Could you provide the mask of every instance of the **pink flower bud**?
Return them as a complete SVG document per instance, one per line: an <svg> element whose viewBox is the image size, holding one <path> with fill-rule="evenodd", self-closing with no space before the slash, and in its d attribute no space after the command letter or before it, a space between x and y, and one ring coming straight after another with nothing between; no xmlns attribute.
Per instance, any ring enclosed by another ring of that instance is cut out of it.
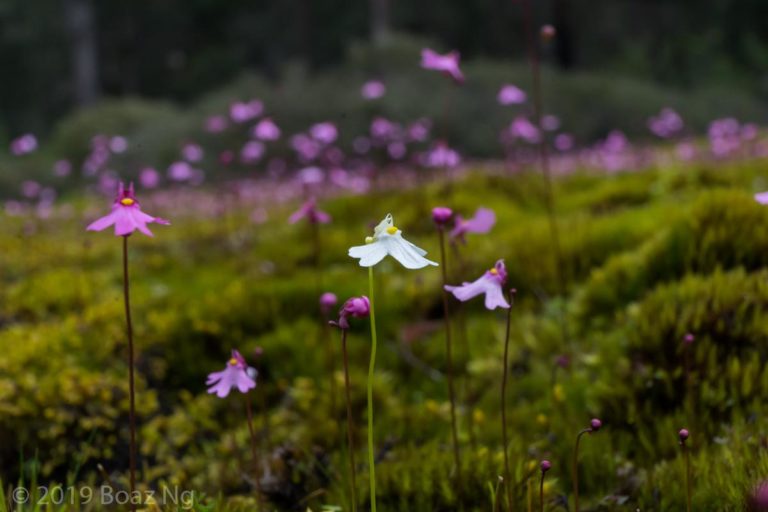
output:
<svg viewBox="0 0 768 512"><path fill-rule="evenodd" d="M680 429L678 434L680 441L681 444L685 443L685 442L689 437L689 432L687 429L683 428L684 429Z"/></svg>
<svg viewBox="0 0 768 512"><path fill-rule="evenodd" d="M550 461L548 460L542 460L540 464L540 468L542 473L545 473L550 470L552 465Z"/></svg>
<svg viewBox="0 0 768 512"><path fill-rule="evenodd" d="M450 208L444 207L435 207L432 211L432 217L435 224L440 225L444 225L448 223L453 216L453 212Z"/></svg>
<svg viewBox="0 0 768 512"><path fill-rule="evenodd" d="M600 419L594 418L590 421L590 428L592 432L596 432L599 431L602 426L602 423Z"/></svg>

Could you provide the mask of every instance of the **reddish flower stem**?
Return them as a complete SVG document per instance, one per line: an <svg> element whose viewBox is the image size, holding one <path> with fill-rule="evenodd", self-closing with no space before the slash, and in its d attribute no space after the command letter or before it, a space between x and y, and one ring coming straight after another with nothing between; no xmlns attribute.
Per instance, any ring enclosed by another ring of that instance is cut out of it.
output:
<svg viewBox="0 0 768 512"><path fill-rule="evenodd" d="M540 512L544 512L544 484L545 474L547 474L543 471L541 472L540 485Z"/></svg>
<svg viewBox="0 0 768 512"><path fill-rule="evenodd" d="M584 428L577 436L574 450L573 461L573 480L574 502L574 511L579 512L579 495L578 472L578 454L581 436L582 437L584 434L593 432L591 428Z"/></svg>
<svg viewBox="0 0 768 512"><path fill-rule="evenodd" d="M253 462L255 466L254 473L254 477L257 494L257 500L258 508L261 508L262 491L261 488L258 453L257 452L257 443L253 420L253 415L251 401L247 393L244 395L246 406L247 419L249 430L250 440Z"/></svg>
<svg viewBox="0 0 768 512"><path fill-rule="evenodd" d="M690 460L689 450L686 444L682 442L682 447L684 454L684 458L686 470L686 508L687 512L692 512L692 478Z"/></svg>
<svg viewBox="0 0 768 512"><path fill-rule="evenodd" d="M443 282L442 299L443 297L444 319L446 350L446 371L449 396L451 408L451 422L454 462L456 469L456 478L457 492L460 497L463 497L462 487L461 466L460 453L457 429L456 414L456 404L453 377L452 349L449 311L448 294L444 287L448 284L447 278L445 242L444 230L442 226L438 226L438 230L440 245L442 278Z"/></svg>
<svg viewBox="0 0 768 512"><path fill-rule="evenodd" d="M501 389L501 405L502 438L504 459L504 476L507 499L507 511L512 512L513 506L512 483L508 452L507 422L506 409L506 393L508 377L508 366L509 346L511 331L511 324L512 308L514 296L510 289L507 294L510 306L507 312L507 316L503 362L503 371Z"/></svg>
<svg viewBox="0 0 768 512"><path fill-rule="evenodd" d="M129 377L129 418L130 440L129 451L130 495L130 506L131 512L136 512L136 503L134 502L136 461L136 433L135 410L135 393L134 370L135 363L134 358L133 332L130 303L128 253L128 235L123 236L123 286L126 324L128 343Z"/></svg>
<svg viewBox="0 0 768 512"><path fill-rule="evenodd" d="M350 485L352 504L351 506L352 512L356 512L357 506L356 479L356 467L354 455L352 407L351 403L350 388L350 383L347 346L347 329L341 329L342 335L342 345L345 381L345 389L347 413L347 433L348 449L350 469Z"/></svg>

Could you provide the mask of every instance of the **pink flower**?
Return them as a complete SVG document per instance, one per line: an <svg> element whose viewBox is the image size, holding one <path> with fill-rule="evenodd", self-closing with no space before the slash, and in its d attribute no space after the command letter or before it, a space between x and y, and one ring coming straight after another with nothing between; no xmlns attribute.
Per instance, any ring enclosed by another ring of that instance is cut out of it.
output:
<svg viewBox="0 0 768 512"><path fill-rule="evenodd" d="M324 144L331 144L338 138L338 130L334 124L330 122L323 122L313 125L310 129L310 134L315 140Z"/></svg>
<svg viewBox="0 0 768 512"><path fill-rule="evenodd" d="M252 164L258 162L263 156L265 152L265 145L259 141L247 141L241 149L240 154L240 159L243 164Z"/></svg>
<svg viewBox="0 0 768 512"><path fill-rule="evenodd" d="M57 160L54 164L53 171L55 176L60 177L66 177L71 173L72 169L72 165L69 160L63 159Z"/></svg>
<svg viewBox="0 0 768 512"><path fill-rule="evenodd" d="M34 152L38 147L38 142L35 135L27 133L15 139L11 143L11 151L16 157Z"/></svg>
<svg viewBox="0 0 768 512"><path fill-rule="evenodd" d="M500 89L497 96L497 101L502 105L520 104L525 102L527 98L526 93L522 90L514 85L510 84L505 84Z"/></svg>
<svg viewBox="0 0 768 512"><path fill-rule="evenodd" d="M533 123L523 116L519 116L513 120L509 127L509 133L512 137L514 139L520 138L529 143L533 144L539 142L540 138L540 130Z"/></svg>
<svg viewBox="0 0 768 512"><path fill-rule="evenodd" d="M768 205L768 191L765 192L757 193L754 196L755 201L762 205Z"/></svg>
<svg viewBox="0 0 768 512"><path fill-rule="evenodd" d="M246 393L251 389L256 388L256 380L257 372L255 368L248 367L244 358L237 350L232 350L232 356L224 370L219 372L214 372L208 375L207 382L209 395L214 393L220 398L225 398L233 388L237 388L241 393Z"/></svg>
<svg viewBox="0 0 768 512"><path fill-rule="evenodd" d="M314 224L325 224L331 222L331 216L327 213L318 209L316 200L313 198L307 201L295 212L289 217L289 223L293 224L304 218L306 218L309 223Z"/></svg>
<svg viewBox="0 0 768 512"><path fill-rule="evenodd" d="M324 292L320 297L319 301L321 310L325 316L327 315L332 307L334 307L338 302L338 298L334 293L330 292Z"/></svg>
<svg viewBox="0 0 768 512"><path fill-rule="evenodd" d="M227 127L228 123L227 118L221 115L215 115L208 118L205 123L205 130L210 133L219 133L224 131Z"/></svg>
<svg viewBox="0 0 768 512"><path fill-rule="evenodd" d="M340 316L338 322L329 322L333 325L337 326L342 329L349 329L350 326L348 320L349 317L359 318L363 318L368 316L370 312L370 303L367 296L361 296L359 297L353 297L347 300L342 307L339 313Z"/></svg>
<svg viewBox="0 0 768 512"><path fill-rule="evenodd" d="M184 145L181 152L182 156L186 161L194 163L199 162L203 159L204 155L204 150L200 145L193 143L189 143Z"/></svg>
<svg viewBox="0 0 768 512"><path fill-rule="evenodd" d="M259 100L255 99L248 102L236 102L230 105L230 118L237 123L243 123L251 120L259 116L263 111L263 103Z"/></svg>
<svg viewBox="0 0 768 512"><path fill-rule="evenodd" d="M454 228L450 234L451 238L465 242L465 234L469 233L484 234L489 232L496 222L496 218L495 214L492 210L485 208L479 208L473 217L465 220L460 215L456 215Z"/></svg>
<svg viewBox="0 0 768 512"><path fill-rule="evenodd" d="M449 147L445 141L437 141L429 151L424 156L424 163L427 167L438 168L442 167L451 168L458 166L461 162L461 158L457 151Z"/></svg>
<svg viewBox="0 0 768 512"><path fill-rule="evenodd" d="M439 71L452 78L455 82L460 84L464 82L465 78L459 67L459 52L455 50L444 55L441 55L428 48L423 48L421 55L421 68Z"/></svg>
<svg viewBox="0 0 768 512"><path fill-rule="evenodd" d="M503 260L498 260L493 268L487 271L479 278L473 282L469 283L464 282L462 286L455 286L445 285L445 290L452 293L457 299L463 302L467 301L479 295L485 294L485 307L490 310L500 307L505 309L511 307L504 297L502 288L506 282L507 276L507 272Z"/></svg>
<svg viewBox="0 0 768 512"><path fill-rule="evenodd" d="M281 131L271 118L264 118L253 128L252 135L256 138L265 141L273 141L279 139L281 135Z"/></svg>
<svg viewBox="0 0 768 512"><path fill-rule="evenodd" d="M749 512L764 512L768 511L768 480L757 483L748 499Z"/></svg>
<svg viewBox="0 0 768 512"><path fill-rule="evenodd" d="M148 167L141 170L139 176L139 180L142 186L143 187L149 189L154 188L158 186L160 179L160 175L154 168Z"/></svg>
<svg viewBox="0 0 768 512"><path fill-rule="evenodd" d="M386 87L384 83L378 80L370 80L363 85L361 89L361 95L364 99L371 100L380 98L384 96L386 92Z"/></svg>
<svg viewBox="0 0 768 512"><path fill-rule="evenodd" d="M113 205L111 213L95 221L88 226L86 230L93 231L101 231L113 225L115 226L114 231L116 236L127 236L138 230L148 236L154 236L146 225L153 222L164 225L170 225L169 221L161 218L153 217L141 211L139 203L135 196L132 182L127 190L122 182L118 185L118 193Z"/></svg>
<svg viewBox="0 0 768 512"><path fill-rule="evenodd" d="M435 207L432 211L432 217L434 222L438 225L442 226L449 222L453 215L453 211L447 207Z"/></svg>

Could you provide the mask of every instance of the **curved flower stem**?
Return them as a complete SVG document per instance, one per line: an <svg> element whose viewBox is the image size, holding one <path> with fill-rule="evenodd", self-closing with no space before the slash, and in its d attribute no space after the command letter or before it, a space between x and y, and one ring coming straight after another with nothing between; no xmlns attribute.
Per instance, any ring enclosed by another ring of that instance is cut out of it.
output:
<svg viewBox="0 0 768 512"><path fill-rule="evenodd" d="M375 470L374 443L373 395L373 375L374 375L377 341L374 302L374 285L373 266L369 267L369 287L370 319L372 343L369 367L367 390L368 426L368 453L370 488L370 492L371 512L376 512L376 493Z"/></svg>
<svg viewBox="0 0 768 512"><path fill-rule="evenodd" d="M128 346L129 370L129 423L130 435L129 458L130 484L130 506L131 512L135 512L136 508L136 504L133 499L135 492L136 448L135 396L134 367L134 357L133 332L130 303L130 290L128 259L128 235L124 235L123 240L123 283L124 299Z"/></svg>
<svg viewBox="0 0 768 512"><path fill-rule="evenodd" d="M692 478L690 460L689 449L683 442L682 447L684 453L684 457L686 470L686 508L687 512L691 512L692 508Z"/></svg>
<svg viewBox="0 0 768 512"><path fill-rule="evenodd" d="M508 511L511 512L513 508L512 483L508 452L507 422L506 409L506 393L508 377L508 360L511 329L511 319L514 296L511 290L507 292L510 305L507 312L507 317L505 338L503 362L503 372L501 390L501 405L502 437L504 460L504 476L507 499Z"/></svg>
<svg viewBox="0 0 768 512"><path fill-rule="evenodd" d="M579 495L578 472L578 455L580 440L583 435L592 431L592 428L586 428L579 432L576 441L574 450L573 461L573 480L574 502L574 511L579 512Z"/></svg>
<svg viewBox="0 0 768 512"><path fill-rule="evenodd" d="M257 510L261 508L261 503L262 495L260 479L259 462L257 450L257 444L253 422L253 417L251 401L247 393L245 395L246 409L248 426L250 435L250 441L252 456L255 466L255 472L254 476L257 493Z"/></svg>
<svg viewBox="0 0 768 512"><path fill-rule="evenodd" d="M550 167L547 140L542 132L538 146L542 173L545 184L545 202L554 259L555 273L558 283L558 291L562 300L565 300L567 289L565 269L565 261L562 254L558 225L555 213L555 202L553 182ZM522 0L527 49L532 75L533 110L534 124L541 132L542 102L541 72L540 67L541 59L533 27L533 16L531 4L531 0ZM569 336L564 304L560 312L560 325L564 343L569 342Z"/></svg>
<svg viewBox="0 0 768 512"><path fill-rule="evenodd" d="M451 330L449 312L448 293L444 288L447 284L446 252L445 249L444 230L442 226L438 226L438 230L440 245L442 278L443 282L442 296L443 300L446 353L446 371L450 404L454 462L456 469L456 479L457 491L460 498L463 496L462 485L460 451L457 429L455 392L453 378L452 348L451 339Z"/></svg>
<svg viewBox="0 0 768 512"><path fill-rule="evenodd" d="M356 467L354 455L353 438L353 431L352 408L350 394L350 384L348 358L347 345L347 329L341 329L345 384L345 388L347 412L347 433L348 449L350 469L351 507L352 512L356 512L357 508L356 481Z"/></svg>
<svg viewBox="0 0 768 512"><path fill-rule="evenodd" d="M545 474L547 474L543 471L541 472L540 485L539 493L540 503L540 512L544 512L544 484Z"/></svg>

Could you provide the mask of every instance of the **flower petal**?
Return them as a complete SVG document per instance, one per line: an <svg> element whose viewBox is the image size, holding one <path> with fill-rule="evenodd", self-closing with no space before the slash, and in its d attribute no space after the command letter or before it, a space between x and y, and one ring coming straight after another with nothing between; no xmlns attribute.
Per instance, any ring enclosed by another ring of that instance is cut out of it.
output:
<svg viewBox="0 0 768 512"><path fill-rule="evenodd" d="M360 259L359 265L365 267L373 266L380 262L388 253L386 247L379 241L378 241L361 246L357 246L349 248L348 255L351 257Z"/></svg>
<svg viewBox="0 0 768 512"><path fill-rule="evenodd" d="M419 252L421 250L403 238L399 232L394 235L382 237L380 241L384 246L389 254L399 262L406 268L411 269L419 269L429 265L438 266L437 263L427 259Z"/></svg>

